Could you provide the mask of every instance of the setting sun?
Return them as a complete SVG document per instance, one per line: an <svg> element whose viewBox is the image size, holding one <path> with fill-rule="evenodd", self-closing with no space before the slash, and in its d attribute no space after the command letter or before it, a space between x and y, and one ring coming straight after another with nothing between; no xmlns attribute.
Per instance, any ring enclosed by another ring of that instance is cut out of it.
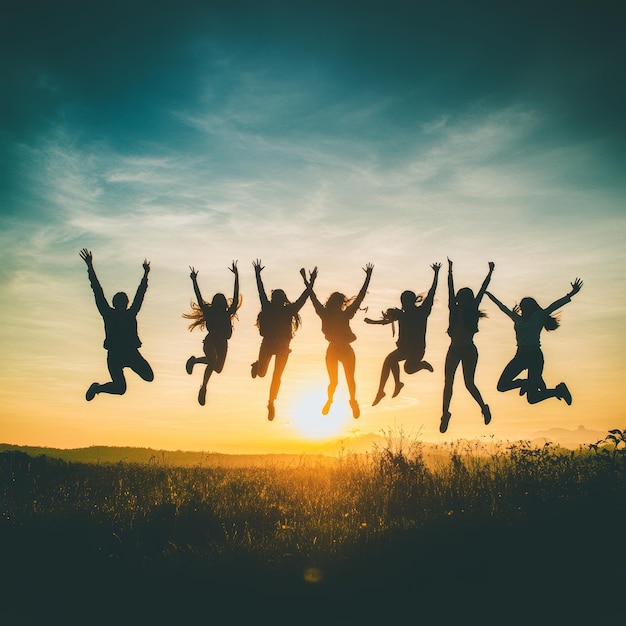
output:
<svg viewBox="0 0 626 626"><path fill-rule="evenodd" d="M346 392L338 389L335 395L334 401L327 415L322 415L321 410L327 400L325 386L320 386L305 391L295 398L290 407L289 413L292 424L301 436L311 439L322 439L339 435L346 426L353 420Z"/></svg>

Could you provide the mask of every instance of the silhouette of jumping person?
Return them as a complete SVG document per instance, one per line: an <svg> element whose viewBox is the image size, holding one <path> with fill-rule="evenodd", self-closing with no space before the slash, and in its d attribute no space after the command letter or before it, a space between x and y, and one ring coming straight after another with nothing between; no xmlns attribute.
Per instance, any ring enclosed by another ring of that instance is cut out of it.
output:
<svg viewBox="0 0 626 626"><path fill-rule="evenodd" d="M489 407L484 401L474 381L478 357L478 351L473 339L474 335L478 332L478 320L486 315L478 309L489 284L495 266L493 262L488 262L489 271L477 295L469 288L463 286L455 295L453 277L453 262L448 258L448 291L449 323L447 331L451 341L446 357L444 371L443 409L440 425L440 432L445 434L451 415L449 409L452 395L454 378L457 368L461 364L466 388L480 407L483 415L485 426L491 422L491 413Z"/></svg>
<svg viewBox="0 0 626 626"><path fill-rule="evenodd" d="M431 312L438 281L438 273L441 267L441 263L435 263L431 265L434 273L432 285L421 305L416 305L423 299L412 291L404 291L400 297L402 308L391 308L382 313L382 319L376 320L365 318L366 323L384 325L398 323L398 332L397 349L388 354L383 363L378 390L372 406L376 406L385 395L384 388L390 373L393 375L395 385L392 397L396 397L404 385L400 380L400 371L399 362L404 361L404 371L408 374L412 374L424 369L433 372L432 365L423 359L425 352L425 340L428 316Z"/></svg>
<svg viewBox="0 0 626 626"><path fill-rule="evenodd" d="M219 373L223 370L228 348L228 341L232 335L232 319L241 305L237 261L233 261L229 269L234 275L234 292L230 305L223 293L215 293L210 304L203 299L197 280L197 272L192 266L190 276L198 303L191 301L191 312L183 314L184 318L193 320L189 327L190 332L198 327L207 331L203 344L204 357L190 356L186 363L186 372L191 375L196 363L206 364L203 377L203 381L198 394L198 403L204 407L206 399L207 384L213 372Z"/></svg>
<svg viewBox="0 0 626 626"><path fill-rule="evenodd" d="M125 292L117 292L112 299L112 308L108 303L94 269L92 252L84 248L78 253L88 267L88 275L95 299L96 305L104 321L105 337L103 346L107 351L107 365L112 381L102 384L95 382L91 384L86 393L86 400L90 401L99 393L122 395L126 392L127 386L123 371L127 367L131 369L144 380L150 382L155 378L152 368L139 352L139 348L142 344L138 336L137 323L137 315L141 307L148 285L148 274L150 270L150 263L144 259L143 265L144 273L130 308L128 296Z"/></svg>
<svg viewBox="0 0 626 626"><path fill-rule="evenodd" d="M572 297L579 292L584 282L579 277L571 285L572 289L567 295L542 309L535 299L526 296L511 311L487 290L487 295L514 323L517 345L516 354L503 370L497 385L498 391L503 392L518 388L520 395L526 394L528 403L534 404L555 397L571 406L572 400L571 392L563 381L553 389L548 389L543 378L544 357L540 347L540 334L543 329L551 331L559 327L559 320L551 315L561 307L570 302ZM521 379L517 377L523 370L527 370L527 379Z"/></svg>
<svg viewBox="0 0 626 626"><path fill-rule="evenodd" d="M261 276L264 267L258 258L253 264L261 306L261 310L257 317L257 326L262 337L258 358L251 366L251 372L252 378L265 377L272 356L274 356L274 370L270 386L268 408L268 420L273 421L275 414L275 408L274 403L277 397L281 382L281 378L290 353L290 343L301 323L299 312L310 295L316 276L316 270L312 271L310 283L295 302L290 302L282 289L274 289L271 293L271 300L267 297Z"/></svg>
<svg viewBox="0 0 626 626"><path fill-rule="evenodd" d="M341 292L332 292L323 306L313 290L313 283L317 273L316 269L311 273L308 281L303 270L300 271L305 284L310 290L310 297L315 310L322 322L322 331L329 343L325 358L329 381L327 392L327 401L322 409L322 415L328 414L338 382L338 363L342 362L350 397L349 401L352 411L353 417L357 419L360 415L360 410L356 397L355 368L355 353L350 344L357 338L350 328L350 320L354 317L366 294L374 266L369 262L363 270L367 276L357 296L353 298L348 298Z"/></svg>

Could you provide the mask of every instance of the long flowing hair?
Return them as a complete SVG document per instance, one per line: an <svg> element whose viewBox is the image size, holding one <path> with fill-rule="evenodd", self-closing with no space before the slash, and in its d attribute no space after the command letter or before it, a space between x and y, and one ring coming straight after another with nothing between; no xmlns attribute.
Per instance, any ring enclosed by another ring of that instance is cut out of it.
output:
<svg viewBox="0 0 626 626"><path fill-rule="evenodd" d="M207 330L207 321L201 305L192 300L190 304L191 311L182 314L183 318L193 321L187 326L190 332L197 328L203 330ZM227 299L223 294L219 293L214 296L212 303L204 302L202 306L210 308L215 307L226 311L232 306L233 300L232 298ZM243 298L240 293L238 300L237 306L235 310L231 315L231 320L236 317L238 320L237 311L242 307Z"/></svg>
<svg viewBox="0 0 626 626"><path fill-rule="evenodd" d="M272 296L267 306L258 313L255 324L262 336L265 334L266 328L271 323L270 321L275 311L287 306L293 304L287 297L285 293L282 289L277 289L272 291ZM302 323L301 317L297 311L291 315L291 333L293 337ZM274 296L277 296L276 302Z"/></svg>
<svg viewBox="0 0 626 626"><path fill-rule="evenodd" d="M540 311L544 312L544 310L537 302L534 298L528 297L523 297L519 304L515 304L513 311L521 315L522 319L527 318L535 312ZM558 316L544 314L543 328L548 331L556 330L560 325L560 320Z"/></svg>
<svg viewBox="0 0 626 626"><path fill-rule="evenodd" d="M335 307L343 311L348 307L356 300L357 296L353 296L349 298L344 294L340 292L334 292L329 295L324 305L327 311L330 303L334 306L330 308L335 308L334 304L335 305L339 305Z"/></svg>
<svg viewBox="0 0 626 626"><path fill-rule="evenodd" d="M465 328L478 332L478 322L480 318L488 317L486 313L478 308L476 304L476 300L473 291L469 288L465 287L458 290L450 309L449 329L452 327L458 319L462 319L464 323Z"/></svg>

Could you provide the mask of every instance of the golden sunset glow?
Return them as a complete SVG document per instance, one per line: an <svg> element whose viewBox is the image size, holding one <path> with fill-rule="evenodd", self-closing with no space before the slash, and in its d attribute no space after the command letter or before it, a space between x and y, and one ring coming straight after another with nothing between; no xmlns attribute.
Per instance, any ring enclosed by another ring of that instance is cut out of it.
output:
<svg viewBox="0 0 626 626"><path fill-rule="evenodd" d="M339 391L335 394L334 401L327 415L322 415L321 410L327 399L325 388L312 388L302 393L299 397L295 399L289 411L291 422L300 436L306 439L327 439L341 435L344 430L349 427L354 419L351 414L346 393Z"/></svg>
<svg viewBox="0 0 626 626"><path fill-rule="evenodd" d="M447 32L433 49L433 35L448 20L429 22L430 10L406 3L407 19L339 8L302 18L296 5L276 21L273 9L215 10L211 1L185 11L151 5L149 12L161 29L123 18L128 27L111 49L113 18L104 4L87 29L62 22L47 34L27 27L6 73L0 164L0 438L10 443L71 447L122 445L197 450L274 452L298 451L303 442L342 436L355 427L363 436L399 427L434 443L463 438L526 439L551 429L605 431L623 421L626 338L624 323L626 263L623 158L621 96L602 97L619 82L600 46L581 47L575 30L560 29L563 42L553 46L547 31L526 39L534 51L516 45L504 50L490 10L483 21L466 8L481 36L471 28ZM479 353L475 381L494 417L488 427L457 370L448 432L439 433L449 313L445 263L454 260L456 288L479 289L491 260L496 266L488 289L509 308L528 295L544 306L565 295L577 275L585 286L560 312L561 328L542 335L546 384L552 388L565 381L573 395L572 406L553 398L533 406L514 392L497 392L497 381L516 349L512 322L486 297L475 341ZM328 382L324 358L328 344L311 301L304 303L276 402L276 418L268 424L267 406L274 361L263 378L250 375L262 338L255 324L260 307L253 261L261 258L266 290L281 289L293 303L304 289L300 268L320 270L314 290L322 303L335 291L356 297L368 262L374 268L363 304L351 321L360 419L352 419L341 366L336 399L328 416L321 414ZM85 397L90 385L109 381L102 322L79 250L92 250L94 267L108 300L118 291L135 294L146 258L150 263L147 292L137 318L141 352L155 373L151 383L127 369L125 395ZM363 321L399 304L402 291L428 292L434 262L443 264L427 328L425 357L435 370L401 375L404 388L395 399L390 379L383 400L373 407L383 363L399 339L390 326L368 325ZM190 356L202 356L204 331L189 332L184 314L195 297L189 268L194 266L204 298L233 294L232 261L238 260L242 306L237 313L223 370L210 376L204 406L197 401L204 369L184 370ZM348 38L335 12L354 25ZM386 26L372 39L372 24Z"/></svg>
<svg viewBox="0 0 626 626"><path fill-rule="evenodd" d="M383 626L401 621L419 625L616 624L624 622L626 495L626 80L626 2L617 0L431 1L155 0L5 1L0 19L0 538L3 624L199 626L204 625Z"/></svg>

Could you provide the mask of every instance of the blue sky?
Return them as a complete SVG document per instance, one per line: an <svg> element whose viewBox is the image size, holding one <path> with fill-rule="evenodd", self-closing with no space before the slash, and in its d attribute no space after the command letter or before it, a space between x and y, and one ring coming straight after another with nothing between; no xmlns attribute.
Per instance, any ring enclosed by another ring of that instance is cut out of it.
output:
<svg viewBox="0 0 626 626"><path fill-rule="evenodd" d="M250 381L249 368L260 342L253 324L258 309L251 260L264 259L266 287L283 287L293 299L301 292L298 268L320 266L319 297L336 289L357 293L366 261L376 265L366 305L375 311L397 304L402 289L427 290L432 262L454 259L458 284L479 288L489 260L497 262L491 290L510 305L529 294L545 305L564 294L575 276L582 276L586 287L563 312L563 327L544 342L551 380L563 378L575 389L575 404L532 407L494 389L496 379L515 347L509 322L487 302L479 336L479 383L503 417L491 430L498 436L520 436L552 426L623 427L624 311L625 124L623 119L624 11L618 2L285 3L277 2L78 3L71 2L25 2L4 11L0 64L5 83L0 106L0 339L5 357L0 369L3 429L9 442L58 445L118 444L197 448L224 444L236 449L241 428L250 428L269 447L293 436L286 403L312 385L325 387L324 340L309 304L284 377L284 421L270 426L263 421L269 379ZM152 261L149 291L139 321L144 352L158 374L151 386L130 375L127 396L85 404L84 388L105 376L101 326L77 250L90 247L106 293L136 289L144 256ZM198 267L202 292L231 291L231 276L226 267L238 258L244 298L224 373L212 381L213 409L196 405L198 377L187 378L182 367L188 355L199 350L202 335L187 332L181 316L192 296L187 266ZM366 410L357 428L363 433L403 423L436 439L441 400L441 370L447 344L445 278L443 274L427 337L435 374L412 376L402 399ZM384 355L394 347L390 333L355 320L358 383L363 407L369 406ZM483 436L486 432L458 377L452 404L458 427L450 436Z"/></svg>

